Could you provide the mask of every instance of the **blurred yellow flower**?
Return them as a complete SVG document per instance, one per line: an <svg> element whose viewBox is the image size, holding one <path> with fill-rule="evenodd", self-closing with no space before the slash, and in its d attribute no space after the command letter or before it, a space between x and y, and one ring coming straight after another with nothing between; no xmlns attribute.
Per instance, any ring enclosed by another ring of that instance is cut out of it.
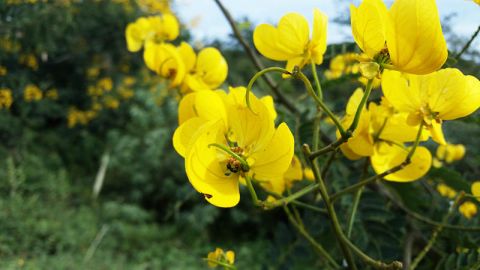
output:
<svg viewBox="0 0 480 270"><path fill-rule="evenodd" d="M112 90L113 86L113 82L111 78L110 77L106 77L101 79L97 82L97 86L98 88L108 92Z"/></svg>
<svg viewBox="0 0 480 270"><path fill-rule="evenodd" d="M132 52L139 51L146 42L154 42L158 44L162 43L165 41L171 41L177 38L179 34L179 23L173 14L164 14L161 16L142 17L138 19L133 23L129 23L126 28L125 33L128 50Z"/></svg>
<svg viewBox="0 0 480 270"><path fill-rule="evenodd" d="M34 54L22 54L21 56L20 54L19 61L20 63L25 65L29 67L33 70L37 70L38 68L38 63L37 59Z"/></svg>
<svg viewBox="0 0 480 270"><path fill-rule="evenodd" d="M442 30L435 0L395 0L389 11L382 0L365 0L357 7L350 5L352 31L354 39L358 46L369 56L370 60L378 61L382 63L393 64L397 70L414 74L427 74L438 70L446 61L448 54L446 42Z"/></svg>
<svg viewBox="0 0 480 270"><path fill-rule="evenodd" d="M450 199L454 199L457 194L457 192L453 189L447 185L443 183L441 183L437 185L437 190L440 194L441 196L446 197Z"/></svg>
<svg viewBox="0 0 480 270"><path fill-rule="evenodd" d="M37 86L32 84L28 84L24 89L24 100L28 102L37 101L41 100L43 96L43 94L39 87Z"/></svg>
<svg viewBox="0 0 480 270"><path fill-rule="evenodd" d="M301 15L297 13L289 13L283 16L276 27L269 24L260 24L254 29L253 39L255 46L260 53L267 58L277 61L287 61L286 69L292 71L295 65L301 68L306 64L313 62L318 65L323 62L323 56L326 50L327 30L327 26L328 20L327 16L318 9L314 9L313 16L313 25L312 36L310 37L308 21Z"/></svg>
<svg viewBox="0 0 480 270"><path fill-rule="evenodd" d="M117 98L110 96L106 96L104 100L104 106L107 108L115 110L120 106L120 102Z"/></svg>
<svg viewBox="0 0 480 270"><path fill-rule="evenodd" d="M224 264L233 265L235 261L235 254L233 251L229 250L225 252L220 248L216 248L215 251L209 252L207 258L208 262L208 266L211 268L215 268L220 264L218 263Z"/></svg>
<svg viewBox="0 0 480 270"><path fill-rule="evenodd" d="M480 202L480 181L477 181L473 183L471 187L471 191L474 197L475 196Z"/></svg>
<svg viewBox="0 0 480 270"><path fill-rule="evenodd" d="M84 111L80 110L75 107L70 107L67 116L67 124L69 128L73 128L77 125L87 125L91 120L97 116L97 112L93 110Z"/></svg>
<svg viewBox="0 0 480 270"><path fill-rule="evenodd" d="M477 214L477 208L476 204L470 201L466 201L459 206L459 211L465 218L470 219Z"/></svg>
<svg viewBox="0 0 480 270"><path fill-rule="evenodd" d="M480 82L476 77L463 75L460 70L448 68L426 75L409 75L394 71L385 71L382 78L382 89L387 100L399 111L408 113L408 123L415 126L423 122L430 132L433 140L440 144L446 144L441 125L443 120L451 120L464 117L476 111L480 106Z"/></svg>
<svg viewBox="0 0 480 270"><path fill-rule="evenodd" d="M94 78L98 77L98 76L100 73L100 68L98 67L91 67L87 69L87 77L90 78Z"/></svg>
<svg viewBox="0 0 480 270"><path fill-rule="evenodd" d="M46 98L53 100L57 100L59 97L58 90L54 88L52 89L47 90L45 94Z"/></svg>
<svg viewBox="0 0 480 270"><path fill-rule="evenodd" d="M13 102L12 91L8 88L0 88L0 109L4 108L9 109L11 106Z"/></svg>
<svg viewBox="0 0 480 270"><path fill-rule="evenodd" d="M441 162L443 161L447 163L451 163L455 161L461 160L464 157L466 150L464 146L460 144L455 145L453 144L447 144L445 145L438 145L436 153L436 157L441 167Z"/></svg>
<svg viewBox="0 0 480 270"><path fill-rule="evenodd" d="M182 92L186 93L188 92L214 89L221 85L226 79L228 72L228 66L226 61L218 49L211 47L204 48L196 55L192 47L187 42L182 42L178 49L178 51L182 58L186 71L186 75L182 87Z"/></svg>
<svg viewBox="0 0 480 270"><path fill-rule="evenodd" d="M1 66L0 64L0 76L4 76L7 75L8 71L8 70L5 66Z"/></svg>
<svg viewBox="0 0 480 270"><path fill-rule="evenodd" d="M118 93L122 98L126 100L132 98L134 95L134 91L130 89L122 87L118 90Z"/></svg>

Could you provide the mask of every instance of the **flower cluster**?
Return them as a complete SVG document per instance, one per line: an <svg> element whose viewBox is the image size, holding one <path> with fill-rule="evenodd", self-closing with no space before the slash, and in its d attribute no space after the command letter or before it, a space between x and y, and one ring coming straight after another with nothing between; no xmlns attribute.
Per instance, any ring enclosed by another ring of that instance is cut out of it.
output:
<svg viewBox="0 0 480 270"><path fill-rule="evenodd" d="M180 87L182 93L187 93L195 91L216 89L225 81L228 71L228 67L224 58L216 48L211 47L205 48L196 54L192 47L188 43L182 42L179 46L175 46L170 42L176 39L179 34L179 23L174 15L167 13L160 16L141 17L134 22L128 25L125 31L128 50L132 52L136 52L143 48L143 57L147 67L162 77L170 80L170 87Z"/></svg>
<svg viewBox="0 0 480 270"><path fill-rule="evenodd" d="M209 252L207 258L207 260L209 268L214 268L220 265L227 265L231 266L234 265L235 261L235 253L231 250L224 252L224 250L220 248L216 248L215 251Z"/></svg>

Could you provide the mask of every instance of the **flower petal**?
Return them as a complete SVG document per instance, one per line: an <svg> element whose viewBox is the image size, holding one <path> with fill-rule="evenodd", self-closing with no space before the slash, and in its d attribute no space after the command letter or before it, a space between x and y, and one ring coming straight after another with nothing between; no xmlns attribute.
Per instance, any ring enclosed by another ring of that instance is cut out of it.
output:
<svg viewBox="0 0 480 270"><path fill-rule="evenodd" d="M427 148L419 146L412 157L411 163L400 170L384 177L385 180L400 182L408 182L416 180L420 178L426 174L430 168L432 161L432 156ZM374 171L379 174L391 169L405 161L408 154L409 148L405 149L395 144L390 145L386 143L380 143L376 145L374 155L371 156L371 161Z"/></svg>
<svg viewBox="0 0 480 270"><path fill-rule="evenodd" d="M232 207L239 203L240 198L238 183L238 177L236 174L226 175L226 166L222 166L217 148L208 146L213 143L226 144L225 140L223 136L224 126L220 121L213 121L202 126L197 132L194 137L190 140L191 144L187 149L185 161L185 167L188 178L193 187L199 192L204 194L207 201L212 204L218 207Z"/></svg>
<svg viewBox="0 0 480 270"><path fill-rule="evenodd" d="M286 124L282 122L279 126L268 144L254 153L249 157L255 161L251 168L255 179L264 180L268 180L277 179L279 176L282 177L289 167L293 158L294 148L294 139L290 130Z"/></svg>
<svg viewBox="0 0 480 270"><path fill-rule="evenodd" d="M382 0L364 0L357 9L354 5L350 5L351 19L352 33L355 41L362 50L371 58L372 58L382 50L385 46L387 21L388 10Z"/></svg>
<svg viewBox="0 0 480 270"><path fill-rule="evenodd" d="M443 35L437 8L435 0L395 0L390 9L386 37L387 45L391 60L396 67L405 72L416 74L427 74L438 70L446 61L448 54L446 42Z"/></svg>

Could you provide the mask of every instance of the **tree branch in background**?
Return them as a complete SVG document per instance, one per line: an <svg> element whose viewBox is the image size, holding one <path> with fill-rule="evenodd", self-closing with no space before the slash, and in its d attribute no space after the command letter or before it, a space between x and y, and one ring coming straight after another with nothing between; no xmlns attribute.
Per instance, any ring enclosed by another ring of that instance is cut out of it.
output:
<svg viewBox="0 0 480 270"><path fill-rule="evenodd" d="M466 44L464 46L461 50L455 57L456 60L459 60L462 54L466 52L474 40L478 35L480 32L480 24L477 29Z"/></svg>

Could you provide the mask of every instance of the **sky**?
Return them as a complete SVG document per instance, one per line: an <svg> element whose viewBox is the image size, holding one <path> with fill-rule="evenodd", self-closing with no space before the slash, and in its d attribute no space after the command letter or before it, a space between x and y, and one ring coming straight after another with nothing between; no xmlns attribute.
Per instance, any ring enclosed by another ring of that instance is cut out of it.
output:
<svg viewBox="0 0 480 270"><path fill-rule="evenodd" d="M318 8L329 16L330 20L335 17L343 11L347 9L349 3L359 4L359 0L340 1L334 0L223 0L222 2L236 20L246 17L248 17L253 24L266 23L276 24L283 15L289 12L297 12L303 14L311 23L313 15L312 13L314 8ZM226 39L231 31L227 22L213 0L176 0L174 7L178 16L192 31L194 41L201 42L206 42L216 39ZM453 13L457 14L451 21L454 32L458 35L466 37L470 37L477 28L480 23L480 7L469 0L437 0L440 17L443 18ZM347 27L341 27L330 22L328 29L328 43L334 43L352 40L350 29ZM476 48L480 48L480 42L478 38L472 46ZM386 3L391 2L387 0Z"/></svg>

